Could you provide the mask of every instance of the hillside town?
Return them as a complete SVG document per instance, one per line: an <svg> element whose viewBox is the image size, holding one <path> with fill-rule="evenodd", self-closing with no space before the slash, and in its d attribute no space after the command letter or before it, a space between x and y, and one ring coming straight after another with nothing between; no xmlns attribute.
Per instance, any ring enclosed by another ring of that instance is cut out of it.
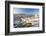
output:
<svg viewBox="0 0 46 36"><path fill-rule="evenodd" d="M17 27L32 27L32 26L36 27L37 26L38 28L39 24L39 14L34 14L36 15L32 14L34 15L30 14L14 14L14 25L15 29Z"/></svg>

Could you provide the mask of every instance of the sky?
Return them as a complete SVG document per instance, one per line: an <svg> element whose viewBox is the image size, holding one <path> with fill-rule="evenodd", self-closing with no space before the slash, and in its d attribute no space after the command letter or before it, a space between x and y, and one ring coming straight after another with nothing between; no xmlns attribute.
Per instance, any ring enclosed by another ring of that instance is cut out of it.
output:
<svg viewBox="0 0 46 36"><path fill-rule="evenodd" d="M39 9L37 8L14 8L14 13L20 13L29 14L33 14L34 13L35 14L39 12Z"/></svg>

